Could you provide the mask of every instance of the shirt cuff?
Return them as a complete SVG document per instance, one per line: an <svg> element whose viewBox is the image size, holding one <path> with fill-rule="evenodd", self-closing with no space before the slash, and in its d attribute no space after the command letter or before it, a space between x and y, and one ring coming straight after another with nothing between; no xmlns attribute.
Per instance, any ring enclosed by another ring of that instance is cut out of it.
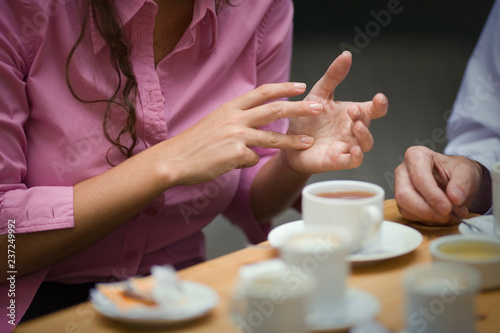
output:
<svg viewBox="0 0 500 333"><path fill-rule="evenodd" d="M45 187L41 186L27 189L16 189L0 193L0 222L0 234L7 234L8 225L15 229L15 233L24 233L74 227L73 202L73 187Z"/></svg>

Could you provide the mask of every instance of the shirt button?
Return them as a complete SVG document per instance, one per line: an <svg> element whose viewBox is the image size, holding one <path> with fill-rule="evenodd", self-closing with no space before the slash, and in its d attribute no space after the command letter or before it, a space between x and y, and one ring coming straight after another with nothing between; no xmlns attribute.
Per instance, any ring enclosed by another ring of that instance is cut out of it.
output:
<svg viewBox="0 0 500 333"><path fill-rule="evenodd" d="M137 256L137 251L131 250L133 251L129 251L126 255L127 260L129 261L133 261Z"/></svg>
<svg viewBox="0 0 500 333"><path fill-rule="evenodd" d="M149 208L145 210L145 213L150 216L155 216L157 215L157 211L156 210L152 208Z"/></svg>

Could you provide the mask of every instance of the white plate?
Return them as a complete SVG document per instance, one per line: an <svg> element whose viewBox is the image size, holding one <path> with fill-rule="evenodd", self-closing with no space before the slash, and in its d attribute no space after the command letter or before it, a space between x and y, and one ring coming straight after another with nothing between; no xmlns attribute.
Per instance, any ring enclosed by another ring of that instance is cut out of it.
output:
<svg viewBox="0 0 500 333"><path fill-rule="evenodd" d="M485 215L483 216L479 216L472 218L466 219L465 221L480 228L482 230L483 230L485 235L494 237L494 215ZM461 234L466 235L475 235L470 229L469 227L462 223L459 226L459 230Z"/></svg>
<svg viewBox="0 0 500 333"><path fill-rule="evenodd" d="M376 261L396 257L410 252L416 249L421 243L423 238L420 232L412 228L399 223L387 221L383 221L378 239L365 249L351 254L346 258L353 263L359 263ZM301 230L305 227L302 220L298 220L280 225L271 230L268 236L268 240L272 246L277 247L281 246L286 238L291 234Z"/></svg>
<svg viewBox="0 0 500 333"><path fill-rule="evenodd" d="M365 291L353 287L346 289L345 300L338 308L333 309L326 315L321 316L309 315L307 319L307 325L310 330L315 331L343 331L352 328L358 324L364 323L373 319L380 312L380 303L376 297Z"/></svg>
<svg viewBox="0 0 500 333"><path fill-rule="evenodd" d="M187 301L180 305L176 305L165 310L158 307L153 307L145 311L141 311L140 314L130 311L126 314L122 313L115 307L111 305L109 299L96 289L92 289L90 298L95 310L107 317L135 327L151 327L176 325L199 318L205 315L219 303L219 295L211 288L202 284L190 281L181 281L181 285L185 293Z"/></svg>

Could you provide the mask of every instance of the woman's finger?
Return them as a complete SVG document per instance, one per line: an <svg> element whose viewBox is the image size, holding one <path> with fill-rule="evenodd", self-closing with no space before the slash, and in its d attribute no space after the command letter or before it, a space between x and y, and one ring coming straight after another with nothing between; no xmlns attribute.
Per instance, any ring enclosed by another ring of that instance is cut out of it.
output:
<svg viewBox="0 0 500 333"><path fill-rule="evenodd" d="M314 138L306 135L292 135L269 131L265 131L256 129L251 129L248 133L248 139L246 140L247 146L251 147L254 146L265 148L288 149L306 149L311 147L314 142Z"/></svg>
<svg viewBox="0 0 500 333"><path fill-rule="evenodd" d="M277 99L296 96L305 92L306 88L305 83L300 83L287 82L283 83L264 84L226 103L226 106L242 110L247 110Z"/></svg>
<svg viewBox="0 0 500 333"><path fill-rule="evenodd" d="M352 56L350 52L345 51L335 59L329 67L326 72L319 81L315 84L311 90L310 95L323 99L328 100L333 98L334 91L347 75L350 69L352 62Z"/></svg>
<svg viewBox="0 0 500 333"><path fill-rule="evenodd" d="M359 146L351 146L348 153L342 153L335 157L335 170L343 170L350 169L358 167L362 164L364 156L362 151Z"/></svg>
<svg viewBox="0 0 500 333"><path fill-rule="evenodd" d="M359 120L352 124L352 131L354 134L362 151L365 152L369 151L373 148L374 142L373 137L370 131L369 130L361 120Z"/></svg>
<svg viewBox="0 0 500 333"><path fill-rule="evenodd" d="M369 115L371 119L376 119L386 115L388 110L388 101L387 97L383 94L381 93L377 93L372 100L372 109L370 114Z"/></svg>
<svg viewBox="0 0 500 333"><path fill-rule="evenodd" d="M388 108L388 100L386 96L381 93L377 93L371 101L360 103L358 104L360 111L370 119L376 119L386 115Z"/></svg>
<svg viewBox="0 0 500 333"><path fill-rule="evenodd" d="M364 111L360 105L364 103L351 103L353 104L349 104L348 110L348 114L354 124L357 121L362 121L365 125L366 127L370 127L371 119L368 112ZM368 102L366 103L370 103L372 102Z"/></svg>
<svg viewBox="0 0 500 333"><path fill-rule="evenodd" d="M316 102L303 101L297 102L287 102L281 101L279 102L274 102L260 106L244 112L246 117L248 118L248 125L255 128L270 123L279 119L301 116L311 116L319 114L323 109L323 104Z"/></svg>

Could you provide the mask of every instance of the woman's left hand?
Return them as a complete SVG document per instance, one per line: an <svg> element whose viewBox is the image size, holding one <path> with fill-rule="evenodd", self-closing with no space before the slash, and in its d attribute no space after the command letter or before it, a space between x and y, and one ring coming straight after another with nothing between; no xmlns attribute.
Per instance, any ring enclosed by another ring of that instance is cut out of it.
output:
<svg viewBox="0 0 500 333"><path fill-rule="evenodd" d="M317 102L323 104L323 110L319 115L291 118L289 127L288 134L310 135L315 139L314 144L306 150L285 150L281 151L290 167L298 172L311 174L344 169L355 168L361 165L363 158L363 153L369 151L373 146L373 138L369 130L370 120L384 116L387 112L388 104L387 98L381 93L375 95L372 101L359 103L353 102L338 102L334 100L334 90L346 76L352 63L352 55L348 52L344 52L334 60L323 77L313 87L305 100Z"/></svg>

